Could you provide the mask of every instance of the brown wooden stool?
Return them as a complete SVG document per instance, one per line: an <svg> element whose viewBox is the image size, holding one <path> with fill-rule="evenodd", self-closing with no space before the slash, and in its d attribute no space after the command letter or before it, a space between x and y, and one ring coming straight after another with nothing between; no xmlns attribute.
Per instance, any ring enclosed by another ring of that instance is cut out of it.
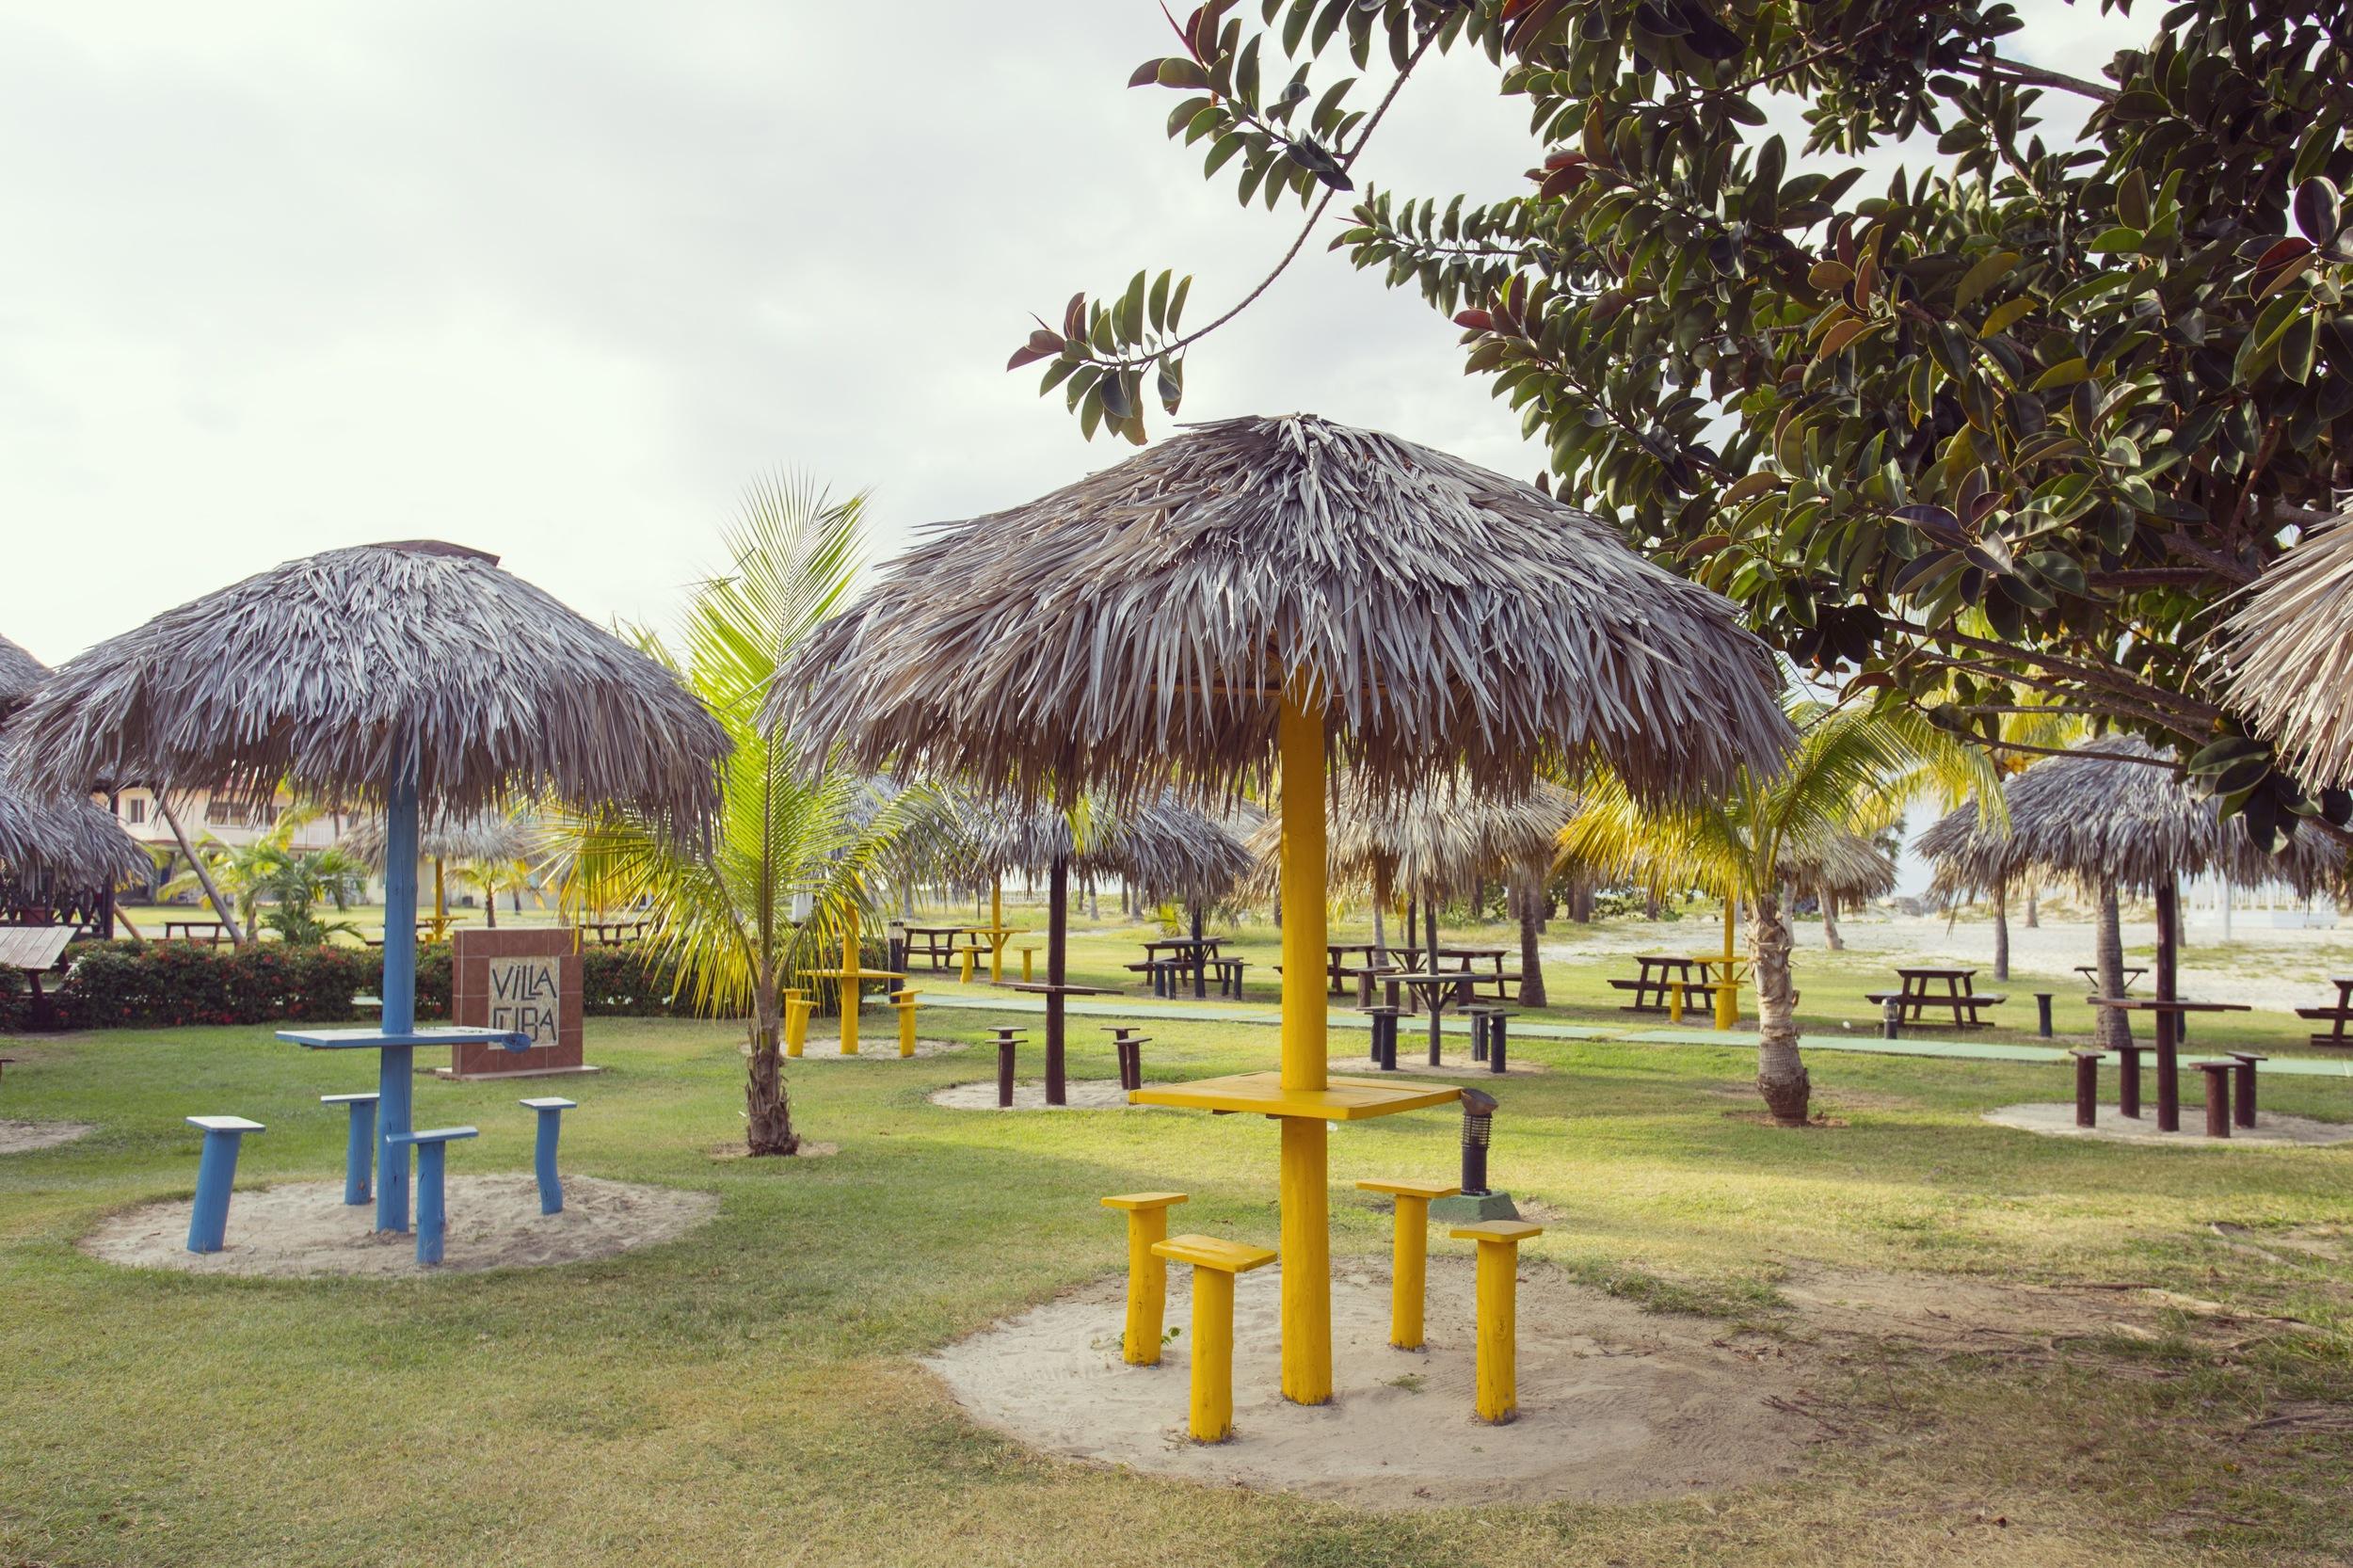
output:
<svg viewBox="0 0 2353 1568"><path fill-rule="evenodd" d="M2075 1064L2075 1126L2089 1128L2097 1126L2096 1103L2099 1064L2108 1053L2105 1048L2080 1048L2070 1050Z"/></svg>
<svg viewBox="0 0 2353 1568"><path fill-rule="evenodd" d="M2232 1136L2231 1075L2237 1069L2237 1063L2228 1059L2200 1061L2193 1064L2205 1078L2205 1132L2207 1137L2227 1139Z"/></svg>
<svg viewBox="0 0 2353 1568"><path fill-rule="evenodd" d="M2233 1113L2236 1126L2252 1129L2257 1124L2257 1091L2256 1082L2257 1064L2268 1060L2265 1055L2249 1051L2230 1051L2230 1055L2235 1064Z"/></svg>

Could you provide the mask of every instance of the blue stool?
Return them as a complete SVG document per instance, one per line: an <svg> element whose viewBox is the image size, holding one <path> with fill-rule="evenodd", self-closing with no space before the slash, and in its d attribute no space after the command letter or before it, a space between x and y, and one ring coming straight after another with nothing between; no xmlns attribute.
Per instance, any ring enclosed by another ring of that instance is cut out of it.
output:
<svg viewBox="0 0 2353 1568"><path fill-rule="evenodd" d="M217 1252L223 1248L227 1220L242 1134L265 1130L264 1124L235 1116L188 1116L185 1122L203 1130L204 1135L186 1250L199 1255Z"/></svg>
<svg viewBox="0 0 2353 1568"><path fill-rule="evenodd" d="M386 1144L414 1147L416 1161L416 1259L421 1265L440 1264L444 1253L446 1224L444 1191L446 1144L451 1141L475 1138L479 1129L470 1126L436 1128L392 1135L385 1139Z"/></svg>
<svg viewBox="0 0 2353 1568"><path fill-rule="evenodd" d="M347 1206L364 1206L373 1202L372 1182L378 1096L377 1092L320 1096L321 1104L344 1104L349 1108L349 1126L346 1155L346 1175L344 1203Z"/></svg>
<svg viewBox="0 0 2353 1568"><path fill-rule="evenodd" d="M564 1111L576 1108L576 1102L558 1096L525 1097L518 1103L537 1112L537 1120L535 1150L535 1165L543 1215L562 1212L564 1202L556 1159L561 1115Z"/></svg>

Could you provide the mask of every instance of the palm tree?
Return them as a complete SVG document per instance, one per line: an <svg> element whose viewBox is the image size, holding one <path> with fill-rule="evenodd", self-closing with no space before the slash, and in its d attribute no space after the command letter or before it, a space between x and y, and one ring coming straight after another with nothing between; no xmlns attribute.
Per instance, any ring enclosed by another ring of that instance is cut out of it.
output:
<svg viewBox="0 0 2353 1568"><path fill-rule="evenodd" d="M891 893L944 832L948 815L937 794L854 773L760 726L758 713L776 667L841 600L857 568L865 494L840 501L802 480L777 480L753 486L725 540L732 569L695 587L675 652L642 632L639 642L672 664L725 728L735 747L723 775L723 810L707 842L681 843L664 823L623 812L551 811L549 835L558 876L597 907L645 905L694 1005L709 1013L749 1017L746 1149L754 1156L792 1155L800 1146L782 1074L783 991L793 974L838 947L853 912L877 922L888 916ZM793 906L804 900L808 918L795 924Z"/></svg>
<svg viewBox="0 0 2353 1568"><path fill-rule="evenodd" d="M1652 808L1637 800L1615 776L1603 775L1585 791L1585 807L1561 834L1562 857L1588 862L1610 875L1636 875L1659 892L1697 885L1747 905L1759 1025L1758 1089L1779 1125L1803 1126L1809 1113L1810 1080L1800 1053L1791 968L1792 938L1783 902L1784 860L1840 831L1870 834L1894 819L1923 786L1998 799L1993 771L1982 753L1908 710L1868 711L1798 699L1789 705L1801 740L1778 774L1744 767L1722 800L1679 808Z"/></svg>

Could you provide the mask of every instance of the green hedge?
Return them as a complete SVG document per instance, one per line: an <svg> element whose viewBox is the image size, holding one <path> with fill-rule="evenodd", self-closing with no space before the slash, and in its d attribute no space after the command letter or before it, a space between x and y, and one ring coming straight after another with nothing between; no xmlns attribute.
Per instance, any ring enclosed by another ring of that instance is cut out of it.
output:
<svg viewBox="0 0 2353 1568"><path fill-rule="evenodd" d="M59 1027L81 1029L348 1020L360 1016L353 997L377 992L381 976L381 952L346 946L292 946L271 940L233 950L180 942L113 941L78 943L67 950L68 972L63 982L45 981ZM583 965L584 1011L592 1016L699 1016L685 996L673 1000L677 969L653 947L636 945L585 949ZM420 1019L447 1019L450 1006L452 952L448 944L426 944L418 954L417 1013ZM29 1015L29 993L17 971L0 969L0 1030L23 1030ZM886 954L878 942L861 956L868 967L880 968ZM833 1012L828 990L819 1011Z"/></svg>

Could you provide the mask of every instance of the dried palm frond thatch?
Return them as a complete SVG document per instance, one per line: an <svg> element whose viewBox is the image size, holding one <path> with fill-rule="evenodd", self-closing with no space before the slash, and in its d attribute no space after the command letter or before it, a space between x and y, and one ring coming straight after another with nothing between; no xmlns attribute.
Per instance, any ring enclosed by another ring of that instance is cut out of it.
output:
<svg viewBox="0 0 2353 1568"><path fill-rule="evenodd" d="M1894 890L1898 872L1895 858L1868 837L1846 828L1833 828L1785 840L1779 851L1778 869L1790 884L1817 895L1854 903L1886 896Z"/></svg>
<svg viewBox="0 0 2353 1568"><path fill-rule="evenodd" d="M2223 656L2232 705L2253 721L2255 732L2270 740L2307 788L2353 787L2353 514L2345 514L2300 538L2264 572L2224 626Z"/></svg>
<svg viewBox="0 0 2353 1568"><path fill-rule="evenodd" d="M2281 881L2305 893L2333 884L2345 874L2343 852L2313 834L2299 834L2277 856L2261 852L2237 824L2220 821L2216 802L2192 795L2163 755L2137 737L2108 736L2084 742L2066 757L2041 761L2015 776L2004 788L2009 822L2008 834L1983 824L1974 802L1956 808L1924 833L1917 847L1937 865L1936 886L1941 891L1990 890L2034 870L2097 890L2104 885L2143 894L2172 886L2176 879L2217 873L2244 888Z"/></svg>
<svg viewBox="0 0 2353 1568"><path fill-rule="evenodd" d="M420 825L418 852L421 857L456 863L507 864L533 859L541 853L540 835L526 818L508 812L482 812L457 817L428 817ZM342 847L371 869L380 872L385 869L385 822L380 816L358 819L344 830L338 840Z"/></svg>
<svg viewBox="0 0 2353 1568"><path fill-rule="evenodd" d="M715 803L714 763L728 746L716 722L662 664L497 566L495 556L435 541L343 548L282 565L162 615L67 662L12 723L26 783L64 791L102 778L212 791L260 803L284 784L317 799L381 803L397 762L412 764L425 807L457 817L540 791L584 802L625 801L682 824L702 821Z"/></svg>
<svg viewBox="0 0 2353 1568"><path fill-rule="evenodd" d="M5 722L8 717L27 702L49 674L48 667L21 647L4 635L0 635L0 722Z"/></svg>
<svg viewBox="0 0 2353 1568"><path fill-rule="evenodd" d="M1577 812L1577 797L1562 786L1540 779L1519 797L1475 796L1465 780L1449 780L1393 793L1367 790L1353 774L1340 782L1327 829L1328 875L1331 882L1366 888L1382 900L1394 891L1423 895L1465 892L1484 879L1520 877L1548 870L1557 855L1560 831ZM1261 897L1273 896L1280 876L1280 824L1268 821L1252 833L1248 846L1257 863L1253 886Z"/></svg>
<svg viewBox="0 0 2353 1568"><path fill-rule="evenodd" d="M1113 875L1147 897L1163 897L1185 903L1212 904L1224 898L1250 870L1250 855L1230 826L1166 793L1153 802L1122 806L1106 800L1088 800L1075 813L1046 805L1026 806L1009 796L973 805L961 813L969 868L995 878L1014 872L1047 874L1058 858L1079 875Z"/></svg>
<svg viewBox="0 0 2353 1568"><path fill-rule="evenodd" d="M1605 523L1517 481L1399 439L1300 415L1201 424L1030 504L946 525L890 567L858 606L822 627L775 681L768 717L849 746L860 763L990 780L1023 798L1155 794L1173 776L1191 797L1226 796L1271 772L1281 688L1294 678L1324 697L1335 756L1378 791L1461 775L1481 792L1521 791L1534 773L1606 760L1649 798L1705 792L1744 762L1769 765L1789 739L1771 659L1722 599L1652 564L1626 547Z"/></svg>
<svg viewBox="0 0 2353 1568"><path fill-rule="evenodd" d="M87 797L45 795L29 791L0 776L0 878L27 888L104 888L121 879L151 874L153 864L109 809Z"/></svg>

